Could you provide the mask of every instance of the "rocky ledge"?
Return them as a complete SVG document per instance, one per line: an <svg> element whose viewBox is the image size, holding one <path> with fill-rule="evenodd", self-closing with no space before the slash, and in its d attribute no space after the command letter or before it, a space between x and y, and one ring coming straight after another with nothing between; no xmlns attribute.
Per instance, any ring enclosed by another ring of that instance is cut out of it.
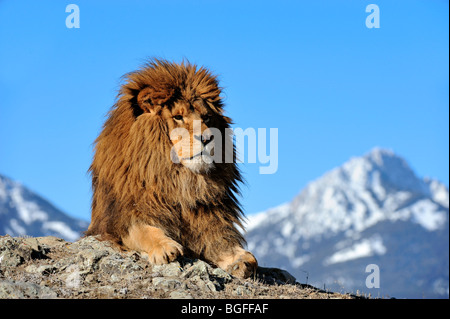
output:
<svg viewBox="0 0 450 319"><path fill-rule="evenodd" d="M94 237L86 237L72 243L55 237L11 237L7 235L0 238L0 298L170 298L174 299L209 298L251 298L344 299L357 298L352 295L345 295L324 291L311 286L298 283L288 272L280 269L259 267L254 278L244 280L233 277L221 269L213 267L205 262L182 257L174 262L164 265L151 265L144 254L133 252L121 252L111 247L109 243L99 241Z"/></svg>

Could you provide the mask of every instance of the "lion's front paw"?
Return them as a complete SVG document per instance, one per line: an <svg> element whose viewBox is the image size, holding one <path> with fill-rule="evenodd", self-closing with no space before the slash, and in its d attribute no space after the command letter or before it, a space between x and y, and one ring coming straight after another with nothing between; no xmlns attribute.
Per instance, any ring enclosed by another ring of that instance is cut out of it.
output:
<svg viewBox="0 0 450 319"><path fill-rule="evenodd" d="M147 253L149 257L149 261L154 264L165 264L174 260L180 255L183 255L183 247L178 243L169 237L165 235L163 230L157 227L146 225L135 224L130 228L128 236L123 238L123 242L126 247L139 251Z"/></svg>
<svg viewBox="0 0 450 319"><path fill-rule="evenodd" d="M241 255L238 256L236 260L227 267L226 270L228 272L232 275L239 278L247 278L253 275L256 271L258 264L256 259L253 254L245 250Z"/></svg>
<svg viewBox="0 0 450 319"><path fill-rule="evenodd" d="M183 247L178 243L170 239L168 239L161 242L154 246L152 250L147 252L148 253L150 262L157 265L164 264L168 263L175 260L178 256L183 255Z"/></svg>

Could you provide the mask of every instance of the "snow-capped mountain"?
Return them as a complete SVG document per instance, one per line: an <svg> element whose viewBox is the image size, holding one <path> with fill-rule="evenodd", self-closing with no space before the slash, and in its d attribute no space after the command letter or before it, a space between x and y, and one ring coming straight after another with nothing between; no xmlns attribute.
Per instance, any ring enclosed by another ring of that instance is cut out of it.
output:
<svg viewBox="0 0 450 319"><path fill-rule="evenodd" d="M249 250L253 252L261 265L277 266L288 270L301 282L335 291L356 292L366 293L376 297L417 298L449 298L449 190L436 180L418 178L404 159L387 150L376 148L364 156L351 159L340 167L336 168L309 184L289 203L249 217L246 236Z"/></svg>
<svg viewBox="0 0 450 319"><path fill-rule="evenodd" d="M88 222L73 218L62 212L45 199L28 189L19 183L4 176L0 175L0 235L8 234L12 236L19 236L23 235L34 236L47 236L52 235L69 241L73 241L79 238L82 231L87 230Z"/></svg>

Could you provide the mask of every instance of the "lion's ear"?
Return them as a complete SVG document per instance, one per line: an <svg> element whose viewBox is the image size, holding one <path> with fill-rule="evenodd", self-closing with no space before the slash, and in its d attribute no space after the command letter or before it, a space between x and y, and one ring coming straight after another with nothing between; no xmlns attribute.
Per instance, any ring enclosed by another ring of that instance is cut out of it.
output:
<svg viewBox="0 0 450 319"><path fill-rule="evenodd" d="M174 90L165 88L163 89L158 89L151 87L146 87L140 91L137 97L137 101L142 110L147 113L152 113L157 111L165 103L173 96Z"/></svg>

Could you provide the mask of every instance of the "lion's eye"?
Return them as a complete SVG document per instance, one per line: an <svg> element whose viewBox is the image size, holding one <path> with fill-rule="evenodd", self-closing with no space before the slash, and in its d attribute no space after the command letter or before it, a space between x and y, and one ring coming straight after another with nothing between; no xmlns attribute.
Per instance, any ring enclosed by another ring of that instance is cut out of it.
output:
<svg viewBox="0 0 450 319"><path fill-rule="evenodd" d="M181 115L175 115L173 118L176 120L180 121L183 120L183 116Z"/></svg>
<svg viewBox="0 0 450 319"><path fill-rule="evenodd" d="M204 118L204 122L205 124L209 124L211 120L211 116L208 116Z"/></svg>

